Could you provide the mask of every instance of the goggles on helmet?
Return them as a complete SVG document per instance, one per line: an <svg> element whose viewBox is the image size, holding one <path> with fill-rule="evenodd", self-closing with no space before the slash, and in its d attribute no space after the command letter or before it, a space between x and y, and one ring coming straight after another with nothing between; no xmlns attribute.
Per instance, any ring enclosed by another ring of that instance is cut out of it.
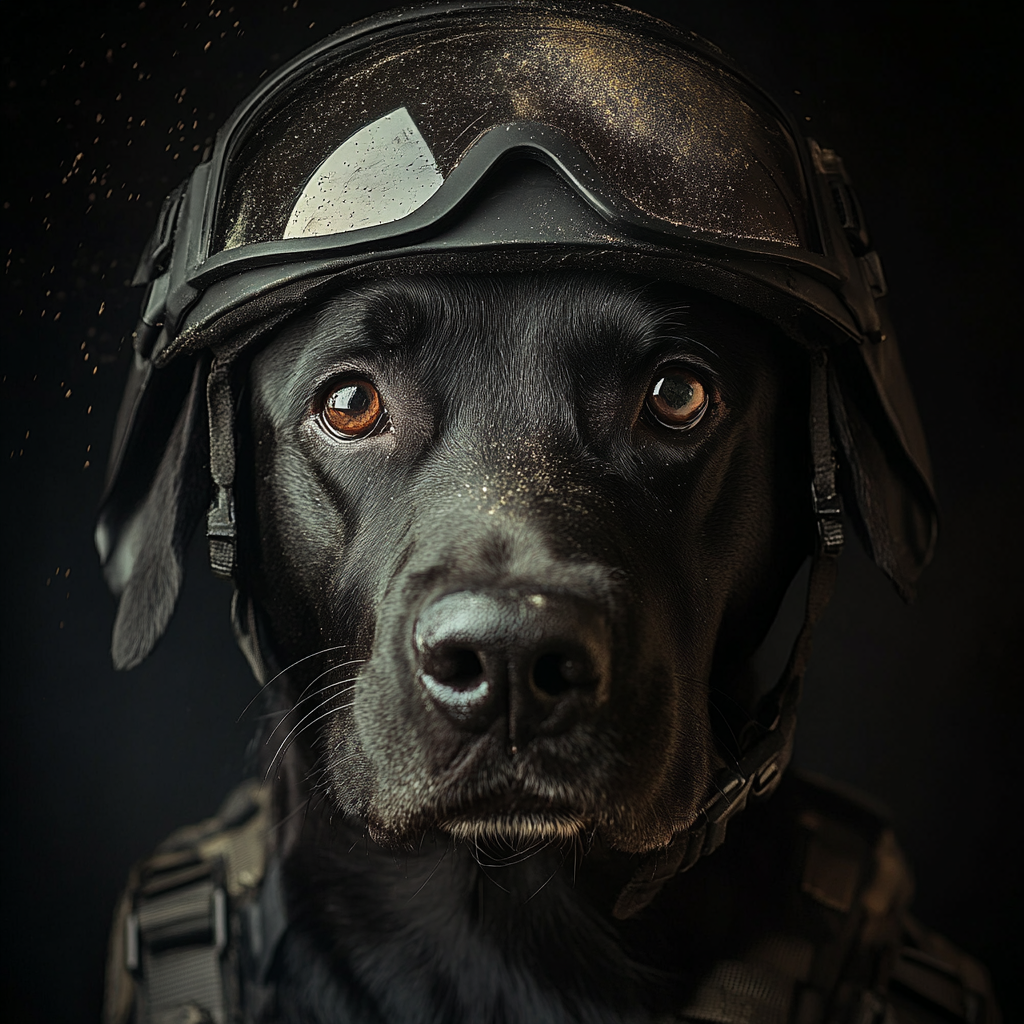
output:
<svg viewBox="0 0 1024 1024"><path fill-rule="evenodd" d="M801 136L785 114L708 43L623 8L595 8L584 17L565 5L471 3L434 5L363 23L323 41L266 81L220 132L211 157L170 197L136 279L150 284L137 349L162 365L181 352L211 345L224 314L293 282L326 274L385 273L387 265L444 268L452 253L471 254L476 270L538 267L537 256L559 250L559 265L598 265L680 279L760 312L798 332L795 322L809 311L843 335L859 341L882 333L875 301L886 289L840 160Z"/></svg>

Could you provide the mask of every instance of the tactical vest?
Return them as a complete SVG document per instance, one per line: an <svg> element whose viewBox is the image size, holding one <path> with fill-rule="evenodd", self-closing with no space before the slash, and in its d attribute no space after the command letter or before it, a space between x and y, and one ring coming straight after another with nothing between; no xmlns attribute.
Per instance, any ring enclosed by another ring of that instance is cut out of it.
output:
<svg viewBox="0 0 1024 1024"><path fill-rule="evenodd" d="M861 799L806 776L799 780L798 824L804 838L798 890L790 894L800 925L768 935L741 960L722 960L702 972L686 1004L656 1023L720 1024L1001 1024L985 968L936 934L924 928L905 911L913 888L910 873L886 820ZM267 977L288 922L279 863L265 853L270 822L269 790L252 779L234 790L215 817L175 831L152 856L135 866L115 914L108 958L104 1024L273 1024L275 995Z"/></svg>

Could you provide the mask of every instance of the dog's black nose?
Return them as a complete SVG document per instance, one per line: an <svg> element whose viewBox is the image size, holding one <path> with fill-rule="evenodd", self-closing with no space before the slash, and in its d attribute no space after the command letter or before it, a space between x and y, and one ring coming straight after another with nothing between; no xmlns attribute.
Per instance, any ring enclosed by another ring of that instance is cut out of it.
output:
<svg viewBox="0 0 1024 1024"><path fill-rule="evenodd" d="M512 747L525 744L535 732L555 733L569 727L587 710L606 699L610 672L610 639L606 617L598 606L579 597L539 591L517 592L464 591L446 595L426 607L416 623L414 639L419 660L421 681L432 702L449 720L468 731L482 731L507 713Z"/></svg>

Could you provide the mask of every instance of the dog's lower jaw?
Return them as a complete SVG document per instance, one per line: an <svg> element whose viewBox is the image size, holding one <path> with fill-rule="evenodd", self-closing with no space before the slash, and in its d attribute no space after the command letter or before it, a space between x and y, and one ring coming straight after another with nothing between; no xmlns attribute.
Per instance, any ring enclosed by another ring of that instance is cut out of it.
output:
<svg viewBox="0 0 1024 1024"><path fill-rule="evenodd" d="M358 823L375 844L398 853L415 850L431 832L441 832L460 842L494 843L515 850L546 844L588 843L598 834L607 848L629 856L644 855L667 846L674 837L695 825L707 800L716 792L715 780L726 762L711 741L698 758L687 758L683 765L663 764L659 772L622 772L610 777L566 779L525 773L522 777L495 771L488 786L468 785L464 779L408 774L405 786L398 791L382 784L372 759L364 753L332 755L327 759L344 764L347 773L322 780L322 796L335 815ZM317 760L316 756L307 756L307 764Z"/></svg>
<svg viewBox="0 0 1024 1024"><path fill-rule="evenodd" d="M561 793L557 799L540 799L521 793L505 793L470 801L462 799L429 799L418 807L365 801L360 794L333 780L324 800L338 817L357 823L375 844L398 855L418 849L429 835L439 832L457 842L493 846L515 852L547 845L565 846L580 842L587 848L597 835L607 849L629 857L642 856L667 847L675 836L693 827L701 819L701 809L716 790L713 777L725 762L715 753L687 789L687 797L676 802L665 791L653 796L634 789L612 799Z"/></svg>

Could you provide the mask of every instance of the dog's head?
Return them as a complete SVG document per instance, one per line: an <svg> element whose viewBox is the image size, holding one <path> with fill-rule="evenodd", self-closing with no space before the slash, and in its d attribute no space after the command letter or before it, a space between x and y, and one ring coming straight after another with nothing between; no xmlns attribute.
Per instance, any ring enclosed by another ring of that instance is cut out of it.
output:
<svg viewBox="0 0 1024 1024"><path fill-rule="evenodd" d="M692 822L721 762L711 739L709 686L735 701L733 676L763 637L786 585L810 546L813 528L806 502L806 368L773 329L717 303L602 274L488 277L399 278L336 296L288 325L256 356L249 369L256 543L249 583L280 663L294 666L293 699L315 729L316 763L338 806L366 820L377 838L408 839L423 828L440 826L458 835L515 839L566 837L598 825L611 844L632 851L661 846Z"/></svg>
<svg viewBox="0 0 1024 1024"><path fill-rule="evenodd" d="M269 79L220 134L212 156L168 199L136 279L149 282L97 535L108 578L121 599L114 639L115 663L128 668L148 654L166 626L180 587L184 545L206 506L213 568L236 579L235 628L258 673L278 665L306 765L340 808L365 820L379 839L401 843L434 826L465 837L567 837L592 828L627 852L662 847L702 815L712 832L785 762L810 630L801 631L786 677L757 717L744 670L801 558L832 566L842 540L836 478L873 557L906 595L931 555L936 527L924 442L883 304L885 281L840 158L811 140L713 47L627 9L480 2L401 11L333 36ZM807 626L825 602L829 572L812 571ZM717 786L726 804L708 809Z"/></svg>

